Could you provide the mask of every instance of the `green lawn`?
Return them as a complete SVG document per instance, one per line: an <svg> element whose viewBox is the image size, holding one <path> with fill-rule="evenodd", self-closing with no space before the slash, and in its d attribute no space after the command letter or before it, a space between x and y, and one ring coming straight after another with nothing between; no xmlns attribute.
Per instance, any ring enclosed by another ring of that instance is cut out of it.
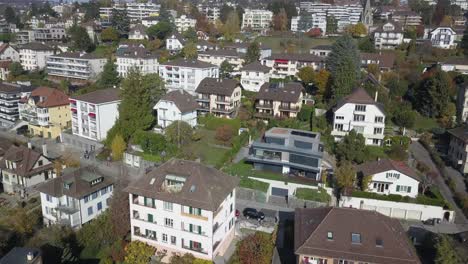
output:
<svg viewBox="0 0 468 264"><path fill-rule="evenodd" d="M257 190L264 192L267 192L270 184L256 180L251 179L247 177L241 177L239 184L240 187Z"/></svg>
<svg viewBox="0 0 468 264"><path fill-rule="evenodd" d="M321 188L317 190L305 188L297 188L296 191L296 197L300 199L320 202L327 203L330 201L330 196L326 191L325 189Z"/></svg>
<svg viewBox="0 0 468 264"><path fill-rule="evenodd" d="M204 129L198 129L199 134L203 135L201 139L193 142L183 147L184 151L189 151L193 153L196 157L200 158L203 163L215 166L222 159L224 155L230 148L218 147L219 143L215 138L215 131Z"/></svg>
<svg viewBox="0 0 468 264"><path fill-rule="evenodd" d="M287 43L288 41L292 41L296 47L295 50L298 54L300 52L305 53L309 53L310 48L320 45L331 45L337 38L310 38L305 36L303 37L290 37L268 36L264 36L259 38L258 36L257 41L267 46L272 48L272 53L283 53L283 49L280 44L282 43L280 42Z"/></svg>
<svg viewBox="0 0 468 264"><path fill-rule="evenodd" d="M415 125L414 126L414 130L419 131L429 131L433 128L435 128L439 127L439 125L435 119L422 116L418 114L416 117Z"/></svg>

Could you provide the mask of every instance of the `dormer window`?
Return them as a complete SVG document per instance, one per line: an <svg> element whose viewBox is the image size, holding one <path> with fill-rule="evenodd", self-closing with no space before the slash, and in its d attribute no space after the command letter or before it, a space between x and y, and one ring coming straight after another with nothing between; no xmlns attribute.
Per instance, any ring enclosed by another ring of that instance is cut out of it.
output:
<svg viewBox="0 0 468 264"><path fill-rule="evenodd" d="M333 240L333 232L329 231L327 233L327 239L329 240Z"/></svg>
<svg viewBox="0 0 468 264"><path fill-rule="evenodd" d="M100 177L91 181L90 185L93 186L103 181L103 177Z"/></svg>
<svg viewBox="0 0 468 264"><path fill-rule="evenodd" d="M64 185L64 189L69 190L71 187L72 183L70 182L64 182L63 187Z"/></svg>
<svg viewBox="0 0 468 264"><path fill-rule="evenodd" d="M351 236L351 242L354 244L361 244L361 235L358 233L352 233Z"/></svg>

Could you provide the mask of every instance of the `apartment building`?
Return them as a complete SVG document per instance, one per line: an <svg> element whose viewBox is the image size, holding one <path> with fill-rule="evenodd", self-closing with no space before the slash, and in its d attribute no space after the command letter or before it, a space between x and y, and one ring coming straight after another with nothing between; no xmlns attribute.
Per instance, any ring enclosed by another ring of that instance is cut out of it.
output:
<svg viewBox="0 0 468 264"><path fill-rule="evenodd" d="M375 211L363 210L352 208L324 207L320 208L297 208L295 212L294 235L294 250L297 257L297 263L307 264L330 263L382 263L405 264L421 264L419 258L405 231L401 225L398 219L393 219Z"/></svg>
<svg viewBox="0 0 468 264"><path fill-rule="evenodd" d="M40 28L34 29L34 41L41 42L52 42L50 41L62 42L67 36L66 31L64 27L53 27L51 28Z"/></svg>
<svg viewBox="0 0 468 264"><path fill-rule="evenodd" d="M332 4L317 2L300 2L300 6L301 14L305 13L307 16L315 14L314 19L321 21L326 20L327 17L332 17L336 20L338 32L342 32L350 25L354 25L361 21L364 9L361 2L357 0L347 1L340 0L336 1Z"/></svg>
<svg viewBox="0 0 468 264"><path fill-rule="evenodd" d="M37 188L40 194L43 221L46 226L55 225L61 225L70 227L76 229L80 228L85 224L97 217L107 209L113 192L114 185L114 181L111 177L103 175L97 168L87 167L82 167L71 172L65 173L61 176L41 184Z"/></svg>
<svg viewBox="0 0 468 264"><path fill-rule="evenodd" d="M33 187L49 179L56 177L53 164L45 155L32 149L31 143L28 143L28 147L21 145L19 146L13 145L6 151L0 164L2 179L3 189L5 193L12 193L19 194L23 197L31 191Z"/></svg>
<svg viewBox="0 0 468 264"><path fill-rule="evenodd" d="M405 28L411 27L415 27L420 25L423 24L422 19L422 17L415 12L410 10L394 10L396 11L392 12L391 19L396 22L403 26Z"/></svg>
<svg viewBox="0 0 468 264"><path fill-rule="evenodd" d="M468 130L465 126L461 126L450 130L448 132L450 136L450 140L448 154L448 158L453 166L463 174L466 175L468 172Z"/></svg>
<svg viewBox="0 0 468 264"><path fill-rule="evenodd" d="M310 54L320 57L325 58L330 54L332 50L332 46L330 45L318 45L310 49Z"/></svg>
<svg viewBox="0 0 468 264"><path fill-rule="evenodd" d="M19 62L20 60L19 52L10 45L8 44L10 43L1 43L0 46L0 60L9 60L15 62Z"/></svg>
<svg viewBox="0 0 468 264"><path fill-rule="evenodd" d="M201 14L205 15L209 22L214 23L220 18L220 7L216 5L209 3L211 4L199 4L197 7L199 11Z"/></svg>
<svg viewBox="0 0 468 264"><path fill-rule="evenodd" d="M233 66L233 71L238 71L242 66L244 62L244 54L239 53L235 50L229 49L219 49L213 50L202 51L198 53L198 60L212 64L220 67L223 62L226 61Z"/></svg>
<svg viewBox="0 0 468 264"><path fill-rule="evenodd" d="M32 92L33 88L28 86L4 82L0 82L0 127L10 127L14 125L19 118L19 109L18 105L21 98L26 96Z"/></svg>
<svg viewBox="0 0 468 264"><path fill-rule="evenodd" d="M232 118L236 116L239 107L241 103L241 98L242 88L240 84L237 80L233 79L205 78L200 83L195 91L198 95L197 100L199 104L198 111L201 115L209 113L219 117Z"/></svg>
<svg viewBox="0 0 468 264"><path fill-rule="evenodd" d="M325 58L321 57L311 54L273 54L270 56L261 60L263 65L272 68L271 74L271 78L278 78L282 79L291 76L296 76L300 69L304 67L310 67L315 70L319 70L325 67Z"/></svg>
<svg viewBox="0 0 468 264"><path fill-rule="evenodd" d="M99 90L82 95L74 96L70 99L70 105L72 117L72 133L77 136L85 138L94 141L101 141L106 139L107 133L114 125L119 116L118 107L121 101L119 89L113 88L109 88L107 89Z"/></svg>
<svg viewBox="0 0 468 264"><path fill-rule="evenodd" d="M253 43L249 42L236 42L232 43L225 43L223 47L225 49L229 49L234 50L241 54L244 54L244 58L249 46ZM259 59L261 60L272 55L272 49L266 45L262 43L257 43L259 47L260 53L260 55Z"/></svg>
<svg viewBox="0 0 468 264"><path fill-rule="evenodd" d="M260 139L252 143L250 147L249 154L246 161L253 163L256 170L265 170L302 177L315 181L320 181L321 173L321 164L323 156L323 145L320 140L320 134L308 131L284 128L274 127L265 132L264 136Z"/></svg>
<svg viewBox="0 0 468 264"><path fill-rule="evenodd" d="M21 44L18 48L20 58L20 62L23 68L28 71L32 71L44 69L46 67L47 57L53 55L54 55L54 49L47 45L37 42L33 42L22 45Z"/></svg>
<svg viewBox="0 0 468 264"><path fill-rule="evenodd" d="M173 32L166 40L166 49L171 52L174 53L181 51L187 42L183 36L179 33L177 32Z"/></svg>
<svg viewBox="0 0 468 264"><path fill-rule="evenodd" d="M374 44L376 49L394 49L399 46L403 43L403 34L404 36L403 28L398 22L388 21L382 25L377 28L373 33Z"/></svg>
<svg viewBox="0 0 468 264"><path fill-rule="evenodd" d="M301 16L296 16L291 18L291 31L296 32L307 32L311 30L312 29L317 28L321 30L322 35L326 35L327 21L326 14L325 16L321 13L313 13L301 12Z"/></svg>
<svg viewBox="0 0 468 264"><path fill-rule="evenodd" d="M28 128L31 135L47 138L55 138L59 137L63 129L71 126L71 116L68 96L60 90L47 87L38 87L29 94L21 98L18 105L20 118L28 123Z"/></svg>
<svg viewBox="0 0 468 264"><path fill-rule="evenodd" d="M128 39L133 40L141 40L148 39L148 36L146 32L147 28L147 27L142 24L137 24L131 28L129 34Z"/></svg>
<svg viewBox="0 0 468 264"><path fill-rule="evenodd" d="M259 31L263 32L269 30L271 26L273 14L271 11L262 9L246 9L243 15L242 20L242 24L241 29L244 30L248 30Z"/></svg>
<svg viewBox="0 0 468 264"><path fill-rule="evenodd" d="M47 57L46 69L50 77L58 79L66 79L74 81L95 81L99 75L103 70L104 66L107 62L107 58L90 53L70 52L66 52L55 55L51 55Z"/></svg>
<svg viewBox="0 0 468 264"><path fill-rule="evenodd" d="M261 87L255 98L255 112L254 116L261 119L284 118L296 118L302 106L302 104L304 89L300 83L271 83L267 82L261 86Z"/></svg>
<svg viewBox="0 0 468 264"><path fill-rule="evenodd" d="M452 28L448 27L438 27L429 32L429 37L430 39L433 47L435 47L443 49L452 49L456 48L457 44L456 45L455 40L457 36L457 34Z"/></svg>
<svg viewBox="0 0 468 264"><path fill-rule="evenodd" d="M32 30L23 30L15 32L15 44L23 45L35 41L34 31Z"/></svg>
<svg viewBox="0 0 468 264"><path fill-rule="evenodd" d="M405 162L388 159L378 159L380 160L366 162L357 166L356 170L358 179L361 179L367 177L371 177L366 191L386 195L394 194L395 195L408 196L413 198L417 198L421 178L418 173L408 166Z"/></svg>
<svg viewBox="0 0 468 264"><path fill-rule="evenodd" d="M169 90L181 89L194 95L195 90L199 85L202 80L206 78L219 78L219 68L215 65L197 60L187 60L182 58L171 61L166 62L159 65L159 73L162 78L165 82L166 86Z"/></svg>
<svg viewBox="0 0 468 264"><path fill-rule="evenodd" d="M258 92L263 84L269 82L270 78L270 73L271 69L267 66L263 65L259 62L254 62L244 66L240 69L241 73L241 84L244 89L249 91Z"/></svg>
<svg viewBox="0 0 468 264"><path fill-rule="evenodd" d="M176 28L179 33L182 33L186 31L190 28L195 29L196 23L197 22L196 19L188 17L185 15L181 15L181 16L175 19L175 24Z"/></svg>
<svg viewBox="0 0 468 264"><path fill-rule="evenodd" d="M161 98L153 108L157 114L157 122L158 126L164 129L175 121L183 121L194 127L197 125L197 114L198 104L195 97L186 92L182 90L176 90L167 93Z"/></svg>
<svg viewBox="0 0 468 264"><path fill-rule="evenodd" d="M144 18L142 20L142 24L147 27L150 27L157 24L158 22L159 24L159 17L156 17L152 16L154 17L150 17Z"/></svg>
<svg viewBox="0 0 468 264"><path fill-rule="evenodd" d="M143 178L130 184L125 190L129 193L130 207L131 239L144 242L155 247L159 250L167 250L168 257L175 253L183 254L189 253L198 258L209 260L214 260L215 256L224 253L234 237L235 215L235 188L238 184L238 178L227 175L215 169L193 161L172 159L167 162L145 174Z"/></svg>
<svg viewBox="0 0 468 264"><path fill-rule="evenodd" d="M142 45L130 45L122 45L117 49L116 54L117 62L116 60L117 70L119 76L125 78L131 69L135 69L144 75L158 72L158 55L148 50Z"/></svg>
<svg viewBox="0 0 468 264"><path fill-rule="evenodd" d="M362 88L357 88L349 95L340 100L333 110L333 129L331 133L335 138L335 141L339 141L352 130L363 135L364 136L366 145L380 145L383 143L385 126L385 115L383 106L367 94L367 92Z"/></svg>
<svg viewBox="0 0 468 264"><path fill-rule="evenodd" d="M115 6L109 7L100 7L99 11L101 20L110 21L112 14L113 10L125 10L130 20L134 22L139 21L145 18L151 17L155 17L159 16L160 8L161 6L158 4L150 3L125 3L124 5L118 4L113 5Z"/></svg>

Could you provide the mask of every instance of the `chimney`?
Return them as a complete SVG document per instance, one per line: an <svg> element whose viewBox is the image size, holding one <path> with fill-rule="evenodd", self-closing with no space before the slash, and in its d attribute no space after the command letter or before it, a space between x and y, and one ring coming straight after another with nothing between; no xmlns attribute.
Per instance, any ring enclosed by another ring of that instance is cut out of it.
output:
<svg viewBox="0 0 468 264"><path fill-rule="evenodd" d="M29 149L32 149L32 144L29 140L27 144L27 145Z"/></svg>
<svg viewBox="0 0 468 264"><path fill-rule="evenodd" d="M34 258L34 253L30 251L27 253L27 261L32 261Z"/></svg>
<svg viewBox="0 0 468 264"><path fill-rule="evenodd" d="M376 91L374 100L376 101L374 102L377 102L378 96L378 91Z"/></svg>
<svg viewBox="0 0 468 264"><path fill-rule="evenodd" d="M46 157L48 157L48 153L47 144L44 142L42 145L42 154Z"/></svg>

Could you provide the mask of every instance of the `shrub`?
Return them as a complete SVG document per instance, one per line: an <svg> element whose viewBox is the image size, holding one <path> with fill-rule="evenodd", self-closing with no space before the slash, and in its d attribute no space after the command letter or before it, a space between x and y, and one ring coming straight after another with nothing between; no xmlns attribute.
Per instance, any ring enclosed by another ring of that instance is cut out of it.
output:
<svg viewBox="0 0 468 264"><path fill-rule="evenodd" d="M229 125L222 125L216 129L216 133L215 137L216 139L225 143L232 139L234 133L232 127Z"/></svg>
<svg viewBox="0 0 468 264"><path fill-rule="evenodd" d="M412 203L445 207L447 202L439 198L433 198L426 196L422 195L418 195L415 200L407 196L396 195L396 194L383 195L375 193L359 191L354 190L351 195L353 197L373 199L380 200L397 202Z"/></svg>
<svg viewBox="0 0 468 264"><path fill-rule="evenodd" d="M164 136L150 131L137 131L134 136L134 142L142 147L142 148L145 153L156 154L166 149L166 140Z"/></svg>

